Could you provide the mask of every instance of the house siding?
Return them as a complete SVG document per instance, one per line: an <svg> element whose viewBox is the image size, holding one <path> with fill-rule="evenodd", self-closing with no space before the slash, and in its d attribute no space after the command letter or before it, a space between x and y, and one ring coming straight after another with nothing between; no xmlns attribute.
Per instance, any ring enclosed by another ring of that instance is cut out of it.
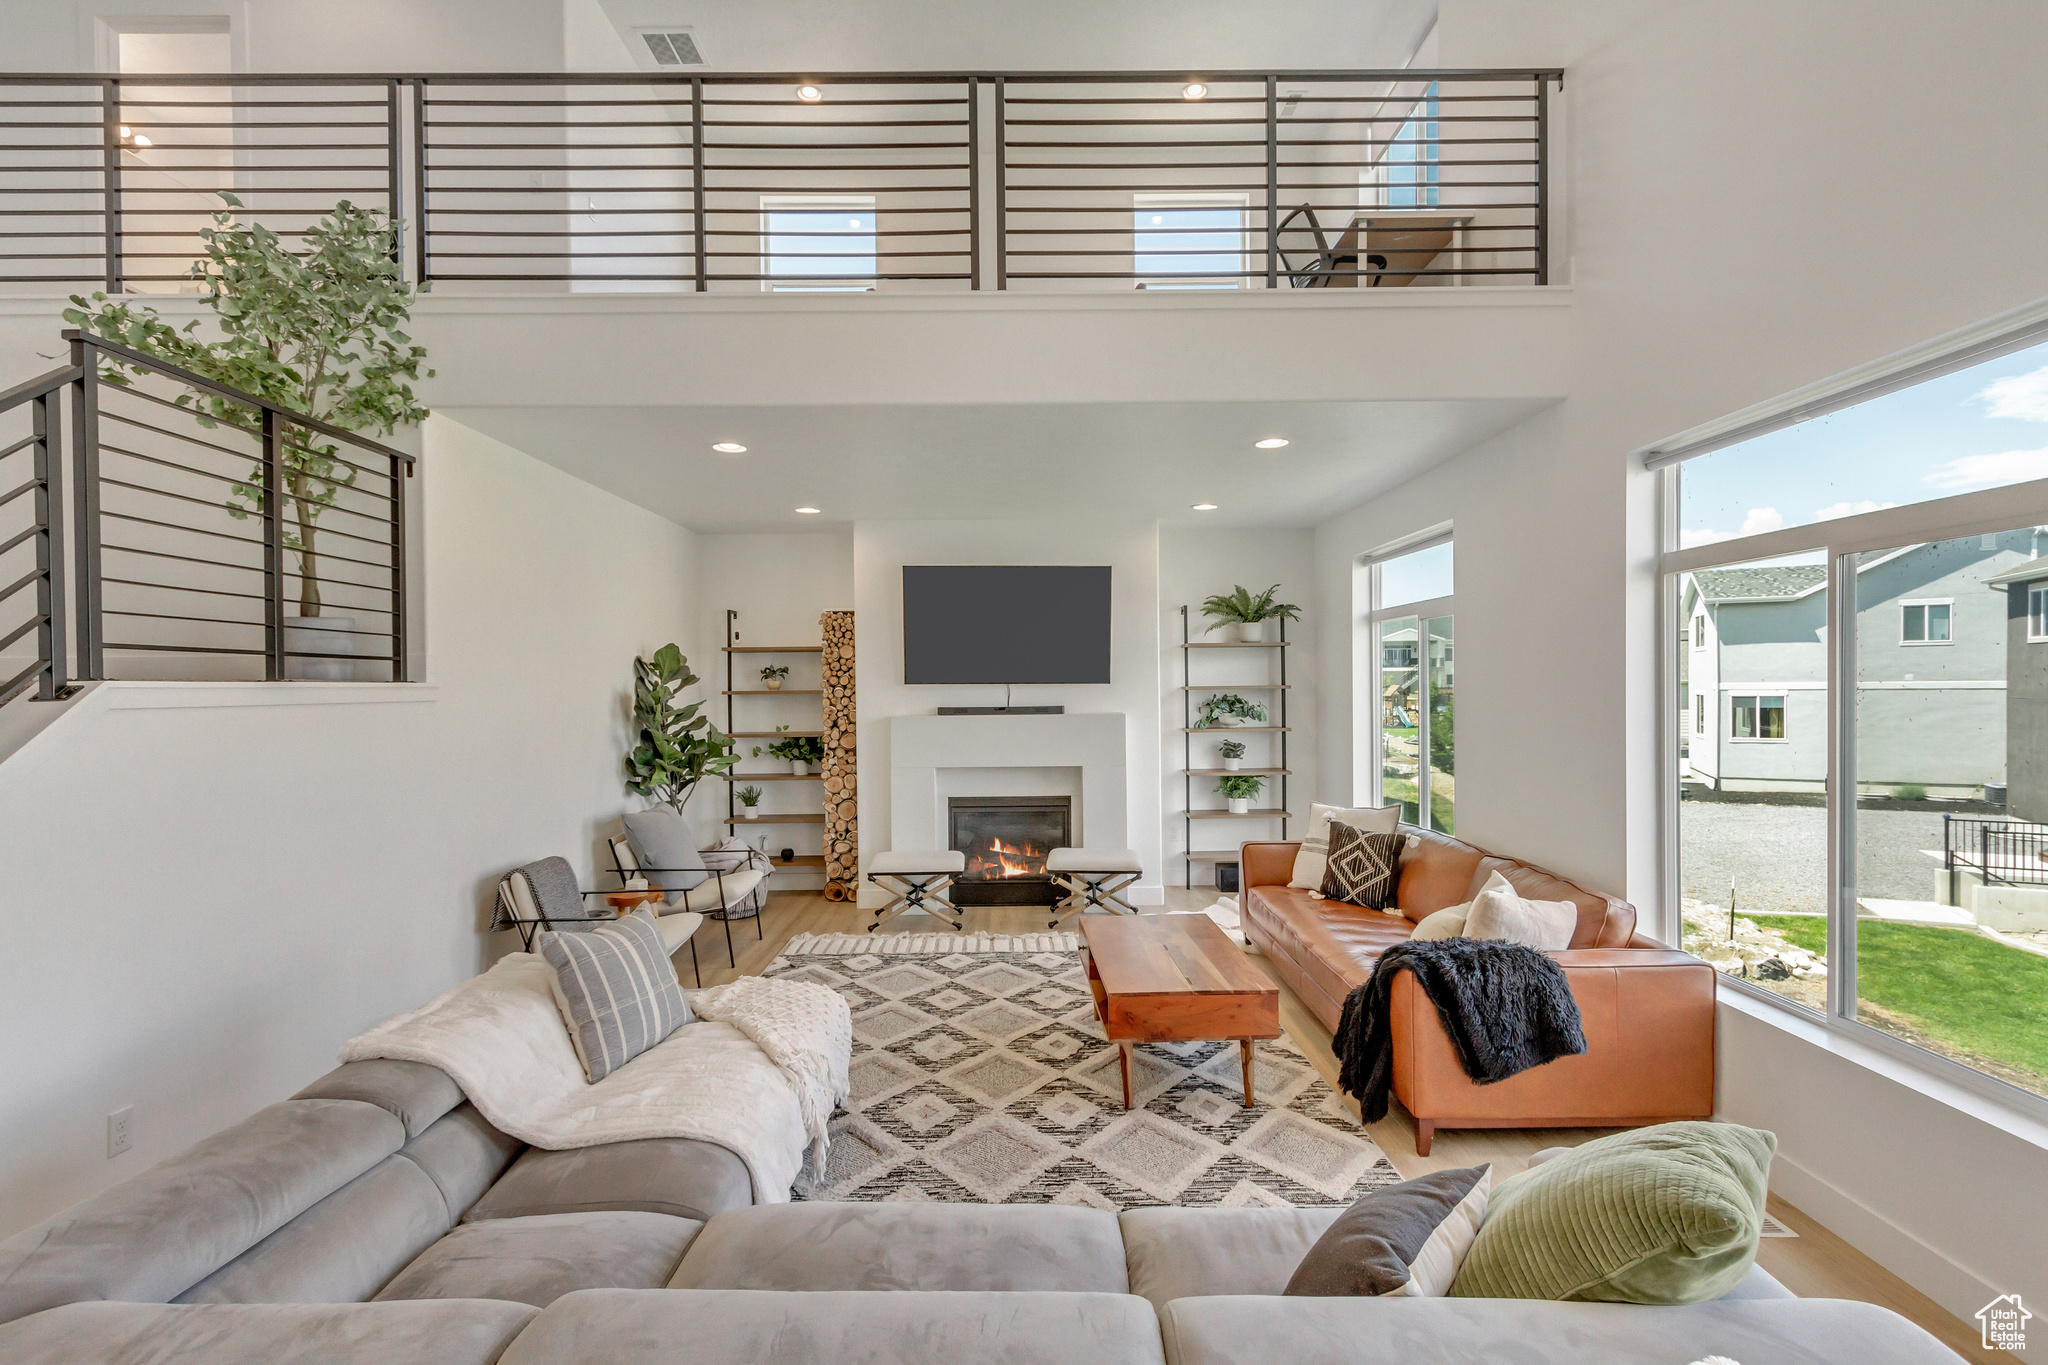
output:
<svg viewBox="0 0 2048 1365"><path fill-rule="evenodd" d="M2048 641L2028 641L2027 599L2030 583L2014 583L2007 588L2008 687L2006 693L2008 812L2021 819L2048 824Z"/></svg>

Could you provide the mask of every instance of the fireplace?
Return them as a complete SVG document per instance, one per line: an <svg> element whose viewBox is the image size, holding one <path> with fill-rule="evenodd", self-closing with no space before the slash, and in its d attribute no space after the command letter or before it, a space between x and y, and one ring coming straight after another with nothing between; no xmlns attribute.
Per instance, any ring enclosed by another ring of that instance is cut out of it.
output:
<svg viewBox="0 0 2048 1365"><path fill-rule="evenodd" d="M965 854L967 867L948 893L955 905L1056 905L1063 891L1044 871L1045 858L1052 849L1070 845L1071 798L1063 796L1030 797L948 797L949 847Z"/></svg>

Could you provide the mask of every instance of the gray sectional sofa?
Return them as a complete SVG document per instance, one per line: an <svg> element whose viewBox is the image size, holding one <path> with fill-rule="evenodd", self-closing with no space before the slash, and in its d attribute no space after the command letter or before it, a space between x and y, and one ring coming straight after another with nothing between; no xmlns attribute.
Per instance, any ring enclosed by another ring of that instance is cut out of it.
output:
<svg viewBox="0 0 2048 1365"><path fill-rule="evenodd" d="M757 1204L744 1165L722 1148L678 1139L557 1152L524 1149L484 1121L443 1073L411 1062L355 1062L38 1230L0 1245L0 1361L21 1365L89 1361L136 1365L402 1365L544 1365L781 1362L1040 1365L1398 1362L1689 1362L1714 1353L1751 1365L1839 1361L1867 1365L1951 1365L1958 1358L1906 1319L1867 1304L1794 1298L1759 1269L1723 1301L1681 1308L1495 1300L1295 1299L1279 1295L1295 1265L1339 1210L1151 1208L1116 1214L1082 1207L954 1204Z"/></svg>

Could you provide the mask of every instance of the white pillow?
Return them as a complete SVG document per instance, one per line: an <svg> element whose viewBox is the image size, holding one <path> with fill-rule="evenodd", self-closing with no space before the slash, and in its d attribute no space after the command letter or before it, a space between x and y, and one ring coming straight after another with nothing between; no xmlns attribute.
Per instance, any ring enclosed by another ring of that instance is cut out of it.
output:
<svg viewBox="0 0 2048 1365"><path fill-rule="evenodd" d="M1463 934L1467 938L1512 941L1543 952L1568 949L1577 926L1578 907L1570 901L1537 901L1520 898L1502 872L1496 871L1471 903Z"/></svg>
<svg viewBox="0 0 2048 1365"><path fill-rule="evenodd" d="M1320 892L1327 861L1329 825L1333 819L1367 833L1393 834L1399 823L1401 809L1398 805L1378 808L1345 808L1313 803L1288 885L1315 893Z"/></svg>
<svg viewBox="0 0 2048 1365"><path fill-rule="evenodd" d="M1411 935L1411 941L1435 941L1464 936L1471 902L1448 907L1432 913L1417 923Z"/></svg>

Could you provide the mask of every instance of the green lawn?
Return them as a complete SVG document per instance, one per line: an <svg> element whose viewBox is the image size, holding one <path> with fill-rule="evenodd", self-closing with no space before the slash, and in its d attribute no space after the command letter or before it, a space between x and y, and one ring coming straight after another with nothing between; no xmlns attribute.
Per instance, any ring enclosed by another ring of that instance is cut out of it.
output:
<svg viewBox="0 0 2048 1365"><path fill-rule="evenodd" d="M1387 803L1403 805L1406 813L1403 817L1411 820L1416 809L1417 784L1412 778L1405 780L1382 777L1382 796ZM1454 798L1441 791L1432 791L1433 828L1446 833L1454 833Z"/></svg>
<svg viewBox="0 0 2048 1365"><path fill-rule="evenodd" d="M1859 997L1907 1018L1929 1035L1986 1058L2048 1078L2048 958L2011 948L1967 930L1912 926L1860 920L1857 927L1857 981ZM1744 916L1812 952L1826 952L1826 921L1816 916Z"/></svg>

